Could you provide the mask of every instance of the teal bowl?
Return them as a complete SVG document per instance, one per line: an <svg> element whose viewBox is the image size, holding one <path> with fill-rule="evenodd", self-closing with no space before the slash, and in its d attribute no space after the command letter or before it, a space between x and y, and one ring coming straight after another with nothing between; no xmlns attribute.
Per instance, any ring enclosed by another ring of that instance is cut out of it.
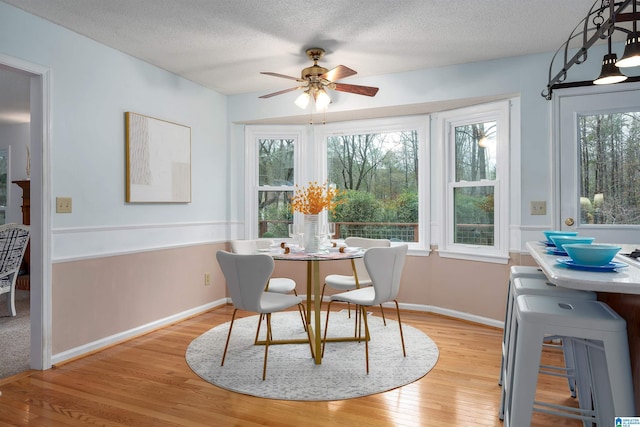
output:
<svg viewBox="0 0 640 427"><path fill-rule="evenodd" d="M595 239L594 237L570 236L553 235L549 237L555 245L557 249L564 250L563 245L568 244L591 244Z"/></svg>
<svg viewBox="0 0 640 427"><path fill-rule="evenodd" d="M553 243L551 239L551 236L577 236L579 232L571 231L552 230L548 230L543 232L546 238L549 243Z"/></svg>
<svg viewBox="0 0 640 427"><path fill-rule="evenodd" d="M609 264L617 253L621 250L621 247L611 244L565 244L563 247L564 249L575 264L587 266L603 266Z"/></svg>

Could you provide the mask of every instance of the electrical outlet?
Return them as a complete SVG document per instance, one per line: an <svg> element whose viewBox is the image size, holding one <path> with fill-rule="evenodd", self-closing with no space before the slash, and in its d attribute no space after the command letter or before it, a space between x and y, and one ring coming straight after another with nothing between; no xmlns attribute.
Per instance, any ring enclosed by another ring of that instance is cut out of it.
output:
<svg viewBox="0 0 640 427"><path fill-rule="evenodd" d="M204 276L204 285L207 286L211 284L211 278L210 273L206 272Z"/></svg>
<svg viewBox="0 0 640 427"><path fill-rule="evenodd" d="M530 214L533 215L546 215L546 201L531 201L530 204Z"/></svg>
<svg viewBox="0 0 640 427"><path fill-rule="evenodd" d="M56 213L71 213L72 211L72 198L70 197L56 197Z"/></svg>

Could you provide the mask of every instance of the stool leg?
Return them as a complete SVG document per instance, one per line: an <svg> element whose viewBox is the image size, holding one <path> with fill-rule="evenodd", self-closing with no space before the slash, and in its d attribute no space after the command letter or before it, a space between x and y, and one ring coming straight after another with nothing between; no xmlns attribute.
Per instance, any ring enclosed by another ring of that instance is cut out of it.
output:
<svg viewBox="0 0 640 427"><path fill-rule="evenodd" d="M606 355L605 362L607 367L609 380L611 397L613 401L615 417L631 417L636 416L633 383L628 374L631 370L627 333L626 330L617 334L608 334L603 343ZM604 418L605 422L609 423L612 418ZM604 365L597 365L595 371L599 367Z"/></svg>
<svg viewBox="0 0 640 427"><path fill-rule="evenodd" d="M511 379L511 391L507 397L505 416L505 426L530 426L536 390L544 336L538 329L537 325L532 326L518 321L514 352Z"/></svg>
<svg viewBox="0 0 640 427"><path fill-rule="evenodd" d="M502 353L500 371L500 375L498 383L500 385L502 385L504 379L503 377L503 373L505 361L505 353L508 346L508 339L511 320L512 300L512 280L510 279L508 283L508 290L507 295L505 315L504 324L502 346Z"/></svg>

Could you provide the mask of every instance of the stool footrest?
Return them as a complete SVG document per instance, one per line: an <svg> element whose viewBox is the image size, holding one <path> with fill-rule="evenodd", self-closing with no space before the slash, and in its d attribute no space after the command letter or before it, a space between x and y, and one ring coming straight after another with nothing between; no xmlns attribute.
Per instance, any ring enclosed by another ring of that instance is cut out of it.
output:
<svg viewBox="0 0 640 427"><path fill-rule="evenodd" d="M543 413L581 420L595 422L595 411L593 410L584 409L562 405L559 405L546 402L534 401L533 411ZM543 408L535 407L537 406L542 406ZM551 409L544 409L546 408L553 408Z"/></svg>

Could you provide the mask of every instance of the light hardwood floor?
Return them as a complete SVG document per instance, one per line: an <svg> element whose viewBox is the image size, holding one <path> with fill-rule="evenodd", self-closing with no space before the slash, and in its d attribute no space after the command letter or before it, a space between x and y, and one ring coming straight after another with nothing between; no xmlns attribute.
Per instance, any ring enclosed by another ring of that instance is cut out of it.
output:
<svg viewBox="0 0 640 427"><path fill-rule="evenodd" d="M433 370L417 382L388 392L350 400L323 402L278 401L247 396L223 390L201 380L187 366L184 356L186 348L192 340L212 327L230 320L232 308L228 305L46 371L32 371L0 381L0 426L212 426L483 426L502 426L498 416L500 389L498 383L502 330L426 313L403 312L403 321L425 332L437 343L441 356ZM557 403L576 404L569 396L566 380L541 375L539 386L540 397ZM535 413L532 426L582 426L581 422ZM561 360L556 353L544 351L545 362L557 363ZM390 309L386 314L392 318L394 314Z"/></svg>

